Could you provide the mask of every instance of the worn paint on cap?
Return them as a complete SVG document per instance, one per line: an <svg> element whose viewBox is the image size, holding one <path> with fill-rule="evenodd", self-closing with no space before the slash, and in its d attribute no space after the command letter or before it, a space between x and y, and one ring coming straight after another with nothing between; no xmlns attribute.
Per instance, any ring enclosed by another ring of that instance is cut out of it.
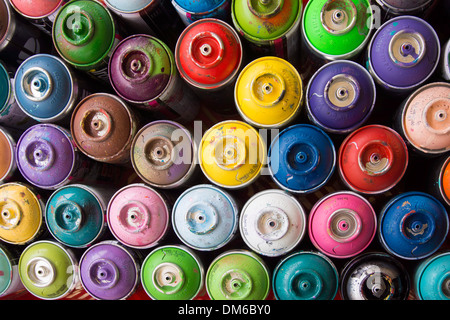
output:
<svg viewBox="0 0 450 320"><path fill-rule="evenodd" d="M292 122L299 113L301 109L303 100L303 84L300 76L296 69L286 60L276 57L263 57L255 60L248 64L240 73L235 86L235 102L238 110L243 119L254 126L264 128L277 128L285 126Z"/></svg>
<svg viewBox="0 0 450 320"><path fill-rule="evenodd" d="M206 132L203 136L199 148L199 159L201 168L203 172L210 181L215 184L227 188L241 188L247 186L256 180L259 176L266 159L266 145L258 133L254 128L242 121L234 121L230 120L217 123Z"/></svg>
<svg viewBox="0 0 450 320"><path fill-rule="evenodd" d="M8 243L21 245L29 243L39 237L44 230L45 223L43 217L44 204L37 193L32 189L24 184L12 182L4 184L0 186L0 239Z"/></svg>

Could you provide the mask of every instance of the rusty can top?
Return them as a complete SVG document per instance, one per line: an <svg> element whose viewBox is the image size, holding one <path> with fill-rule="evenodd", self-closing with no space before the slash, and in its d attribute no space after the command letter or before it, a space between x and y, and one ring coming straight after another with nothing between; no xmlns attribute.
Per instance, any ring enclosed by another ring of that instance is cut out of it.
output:
<svg viewBox="0 0 450 320"><path fill-rule="evenodd" d="M98 161L112 163L128 162L130 159L130 154L131 142L137 131L137 121L132 109L130 108L117 96L105 93L97 93L88 96L81 101L76 107L72 115L71 124L71 129L72 135L77 146L84 154Z"/></svg>
<svg viewBox="0 0 450 320"><path fill-rule="evenodd" d="M425 85L418 89L409 96L405 102L401 117L401 127L408 143L420 152L428 154L442 154L450 150L450 83L440 82Z"/></svg>

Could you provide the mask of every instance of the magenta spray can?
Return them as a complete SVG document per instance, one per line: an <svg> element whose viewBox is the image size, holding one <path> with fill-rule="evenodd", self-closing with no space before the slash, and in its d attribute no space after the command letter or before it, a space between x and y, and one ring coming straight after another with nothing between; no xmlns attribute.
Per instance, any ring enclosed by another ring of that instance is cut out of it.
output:
<svg viewBox="0 0 450 320"><path fill-rule="evenodd" d="M169 225L169 209L164 198L159 192L144 184L137 183L128 185L117 191L108 204L107 215L108 226L115 238L123 244L129 247L139 249L145 249L155 246L163 239L167 232Z"/></svg>
<svg viewBox="0 0 450 320"><path fill-rule="evenodd" d="M331 257L338 258L347 258L355 256L365 250L371 243L377 231L377 218L371 204L363 197L355 193L348 191L340 191L325 196L316 203L311 210L309 216L309 233L311 241L315 247L323 253Z"/></svg>

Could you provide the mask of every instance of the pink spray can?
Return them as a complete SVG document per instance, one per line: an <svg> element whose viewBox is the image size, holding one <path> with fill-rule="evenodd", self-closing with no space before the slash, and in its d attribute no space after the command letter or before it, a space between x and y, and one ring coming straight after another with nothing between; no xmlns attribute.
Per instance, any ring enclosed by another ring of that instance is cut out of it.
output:
<svg viewBox="0 0 450 320"><path fill-rule="evenodd" d="M376 233L377 227L376 215L370 203L362 196L350 191L341 191L329 194L318 201L311 210L309 217L309 235L311 241L316 248L329 257L338 258L347 258L355 256L364 251L371 243Z"/></svg>

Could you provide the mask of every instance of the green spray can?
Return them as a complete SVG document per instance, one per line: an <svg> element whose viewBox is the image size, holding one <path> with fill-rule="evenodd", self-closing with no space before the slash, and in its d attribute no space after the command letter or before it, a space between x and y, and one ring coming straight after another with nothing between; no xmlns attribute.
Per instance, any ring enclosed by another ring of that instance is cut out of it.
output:
<svg viewBox="0 0 450 320"><path fill-rule="evenodd" d="M303 13L301 28L301 73L304 78L308 79L312 73L316 71L318 67L328 62L336 60L354 60L359 57L369 40L374 25L372 8L369 0L315 0L308 2Z"/></svg>
<svg viewBox="0 0 450 320"><path fill-rule="evenodd" d="M152 300L192 300L198 295L203 287L204 281L204 270L201 262L194 252L186 247L178 245L168 245L159 247L148 254L142 265L141 272L141 282L145 291Z"/></svg>
<svg viewBox="0 0 450 320"><path fill-rule="evenodd" d="M205 282L208 295L213 300L265 300L269 294L270 286L270 277L269 270L264 261L257 255L250 251L242 249L230 250L221 254L213 260L208 269Z"/></svg>
<svg viewBox="0 0 450 320"><path fill-rule="evenodd" d="M79 0L74 0L63 6L56 17L53 29L53 39L54 45L57 51L62 58L74 67L87 73L95 78L104 82L109 83L108 72L108 65L110 56L113 50L122 38L108 9L99 2L95 1Z"/></svg>

